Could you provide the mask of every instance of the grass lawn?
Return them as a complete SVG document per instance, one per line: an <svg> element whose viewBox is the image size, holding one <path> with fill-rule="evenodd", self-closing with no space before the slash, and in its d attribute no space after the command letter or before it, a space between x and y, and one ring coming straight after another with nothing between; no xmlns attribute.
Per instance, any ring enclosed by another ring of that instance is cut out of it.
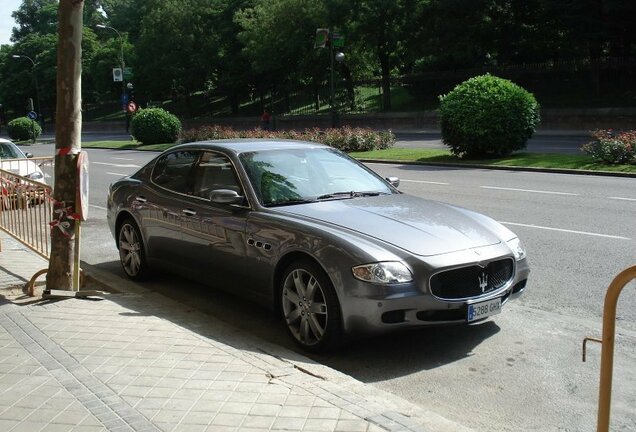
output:
<svg viewBox="0 0 636 432"><path fill-rule="evenodd" d="M458 164L505 167L544 168L615 172L636 173L636 165L609 165L596 162L591 157L584 155L572 155L549 153L516 153L508 157L495 159L477 160L464 160L451 155L448 150L391 148L391 149L349 153L357 159L370 160L377 160L401 162L437 163ZM136 141L95 141L82 143L82 147L91 148L133 149L138 150L161 151L176 145L170 144L142 145Z"/></svg>
<svg viewBox="0 0 636 432"><path fill-rule="evenodd" d="M350 153L354 157L360 159L370 159L405 162L438 163L446 163L491 166L561 169L586 170L599 171L636 173L636 165L610 165L597 162L587 155L572 155L549 153L516 153L508 157L503 158L480 160L466 160L455 157L448 150L414 149L401 149L393 148L390 149Z"/></svg>
<svg viewBox="0 0 636 432"><path fill-rule="evenodd" d="M177 144L171 143L147 145L143 145L137 141L133 140L124 141L122 140L114 140L110 141L98 141L82 142L82 148L97 148L120 149L132 149L136 150L159 151L163 151Z"/></svg>

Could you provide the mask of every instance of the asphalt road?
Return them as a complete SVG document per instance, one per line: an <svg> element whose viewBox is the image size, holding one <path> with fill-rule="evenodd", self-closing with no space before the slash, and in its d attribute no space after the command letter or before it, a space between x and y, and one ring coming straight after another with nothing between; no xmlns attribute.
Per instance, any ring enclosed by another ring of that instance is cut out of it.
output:
<svg viewBox="0 0 636 432"><path fill-rule="evenodd" d="M600 355L600 347L593 344L588 348L588 363L581 363L581 343L584 336L600 336L603 297L610 280L621 270L636 263L636 179L624 178L383 164L370 164L381 176L396 175L402 179L401 191L467 207L487 214L515 231L526 246L532 269L529 286L521 299L507 304L501 314L482 324L466 327L440 327L351 342L341 352L312 358L358 379L394 393L478 431L590 431L595 429ZM107 184L121 176L133 172L153 157L153 153L89 149L91 177L90 218L83 226L82 260L121 274L114 243L105 223L105 201ZM240 299L163 272L145 286L180 300L192 308L202 310L262 338L295 350L280 323L266 310ZM619 302L612 421L612 430L636 430L636 284L629 284ZM33 146L28 149L35 154L52 155L52 146Z"/></svg>

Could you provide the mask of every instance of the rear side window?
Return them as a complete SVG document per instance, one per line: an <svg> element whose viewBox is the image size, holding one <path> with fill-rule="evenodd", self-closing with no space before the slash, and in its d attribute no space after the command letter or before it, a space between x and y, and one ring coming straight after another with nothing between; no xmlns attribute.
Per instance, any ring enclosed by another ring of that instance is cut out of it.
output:
<svg viewBox="0 0 636 432"><path fill-rule="evenodd" d="M152 173L152 181L156 184L167 189L180 193L191 194L193 190L194 180L194 172L193 168L198 159L200 153L196 151L185 150L183 151L177 151L166 154L157 160Z"/></svg>

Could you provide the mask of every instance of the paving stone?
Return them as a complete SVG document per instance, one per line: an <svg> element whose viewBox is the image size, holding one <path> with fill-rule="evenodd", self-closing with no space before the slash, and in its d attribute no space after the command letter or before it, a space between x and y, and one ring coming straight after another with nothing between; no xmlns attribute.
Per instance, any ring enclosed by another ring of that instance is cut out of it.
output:
<svg viewBox="0 0 636 432"><path fill-rule="evenodd" d="M350 385L353 380L321 378L296 369L292 360L301 357L294 353L276 357L266 353L273 348L254 345L253 338L149 290L135 288L134 293L111 295L107 300L93 301L75 299L18 307L0 301L0 431L123 431L149 432L166 431L239 431L244 432L272 430L360 432L387 430L424 430L416 420L402 413L399 401L384 405L383 397L370 397L363 384ZM8 277L0 272L0 292L10 279L20 279L20 275ZM313 362L306 359L300 362L303 369L311 370ZM6 266L6 249L0 253L0 267ZM31 258L23 252L11 255L32 262Z"/></svg>

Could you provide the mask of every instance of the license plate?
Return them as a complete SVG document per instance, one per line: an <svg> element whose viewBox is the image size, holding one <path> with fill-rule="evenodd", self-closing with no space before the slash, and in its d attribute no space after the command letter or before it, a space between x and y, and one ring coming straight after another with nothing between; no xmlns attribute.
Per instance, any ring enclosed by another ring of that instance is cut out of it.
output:
<svg viewBox="0 0 636 432"><path fill-rule="evenodd" d="M467 321L470 322L482 319L497 314L501 312L501 298L496 298L488 301L472 304L468 306Z"/></svg>

